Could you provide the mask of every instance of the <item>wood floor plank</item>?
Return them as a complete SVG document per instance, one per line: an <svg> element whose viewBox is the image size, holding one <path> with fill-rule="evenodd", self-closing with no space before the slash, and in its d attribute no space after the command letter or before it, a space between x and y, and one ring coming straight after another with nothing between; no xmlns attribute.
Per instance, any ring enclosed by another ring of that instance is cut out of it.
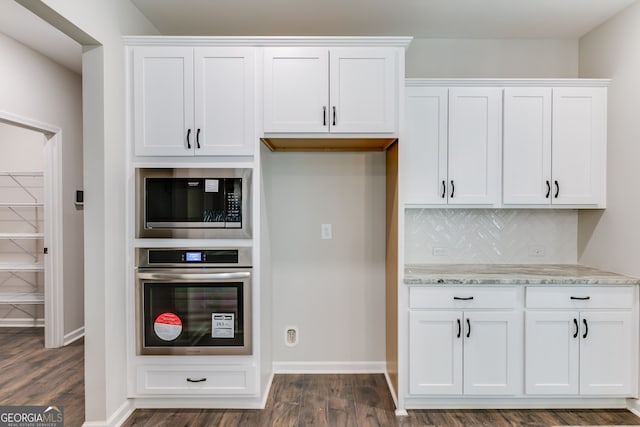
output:
<svg viewBox="0 0 640 427"><path fill-rule="evenodd" d="M305 390L300 408L298 426L329 426L327 415L328 404L326 394L324 396L320 393L318 393L317 387L309 390Z"/></svg>
<svg viewBox="0 0 640 427"><path fill-rule="evenodd" d="M57 349L45 349L44 344L44 330L40 328L0 328L0 400L0 405L56 405L64 408L65 426L78 427L84 423L84 340L79 340L65 347Z"/></svg>
<svg viewBox="0 0 640 427"><path fill-rule="evenodd" d="M330 426L343 427L357 427L356 411L354 399L344 399L337 397L330 397L327 402L327 420Z"/></svg>

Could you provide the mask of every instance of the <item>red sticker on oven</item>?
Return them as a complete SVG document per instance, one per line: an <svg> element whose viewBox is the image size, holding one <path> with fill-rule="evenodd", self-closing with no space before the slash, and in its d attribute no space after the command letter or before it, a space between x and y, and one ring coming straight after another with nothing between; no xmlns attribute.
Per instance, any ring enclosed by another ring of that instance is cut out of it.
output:
<svg viewBox="0 0 640 427"><path fill-rule="evenodd" d="M175 313L166 312L161 314L155 319L154 326L154 330L157 336L161 339L165 341L172 341L176 339L180 334L182 330L182 321Z"/></svg>

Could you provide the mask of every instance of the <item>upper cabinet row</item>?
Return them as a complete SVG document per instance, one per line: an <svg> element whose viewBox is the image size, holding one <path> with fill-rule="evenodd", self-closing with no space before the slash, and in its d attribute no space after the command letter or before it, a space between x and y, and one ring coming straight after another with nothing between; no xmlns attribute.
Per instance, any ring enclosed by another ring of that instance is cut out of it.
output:
<svg viewBox="0 0 640 427"><path fill-rule="evenodd" d="M259 49L252 47L190 46L137 46L132 49L133 132L137 156L251 155L258 138L266 134L303 134L309 136L328 134L397 134L399 85L403 82L398 71L398 47L266 47ZM257 106L263 100L263 131L257 125Z"/></svg>
<svg viewBox="0 0 640 427"><path fill-rule="evenodd" d="M404 203L410 205L444 205L474 207L576 207L605 208L606 132L606 87L460 87L408 86L406 94L406 131L401 142L401 167L404 178Z"/></svg>

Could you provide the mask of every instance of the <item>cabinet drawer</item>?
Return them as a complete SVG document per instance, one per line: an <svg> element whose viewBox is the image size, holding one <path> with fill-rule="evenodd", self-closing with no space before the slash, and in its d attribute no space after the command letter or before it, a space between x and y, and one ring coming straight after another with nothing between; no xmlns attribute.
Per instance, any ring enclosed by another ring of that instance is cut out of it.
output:
<svg viewBox="0 0 640 427"><path fill-rule="evenodd" d="M166 395L207 394L223 394L227 395L240 394L255 394L257 389L256 382L255 367L249 366L236 367L226 366L196 366L170 367L162 365L139 367L137 371L137 391L141 394L162 394Z"/></svg>
<svg viewBox="0 0 640 427"><path fill-rule="evenodd" d="M515 308L517 301L517 291L516 287L489 287L467 286L448 286L446 287L414 287L410 288L410 308L415 309L425 308L444 309L471 309L475 308L480 309L486 308L491 309L506 309Z"/></svg>
<svg viewBox="0 0 640 427"><path fill-rule="evenodd" d="M595 309L601 308L606 309L632 309L634 302L634 289L630 286L576 286L564 287L566 286L554 287L526 287L526 307L530 308Z"/></svg>

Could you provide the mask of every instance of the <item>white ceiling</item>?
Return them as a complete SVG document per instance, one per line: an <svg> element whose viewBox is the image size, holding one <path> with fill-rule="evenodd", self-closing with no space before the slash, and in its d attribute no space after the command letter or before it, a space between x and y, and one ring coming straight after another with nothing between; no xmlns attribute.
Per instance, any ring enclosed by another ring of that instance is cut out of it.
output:
<svg viewBox="0 0 640 427"><path fill-rule="evenodd" d="M332 35L341 36L412 36L416 38L514 38L577 39L637 0L131 0L163 35L259 36ZM0 0L0 31L42 53L77 73L81 73L81 46L40 19L12 0Z"/></svg>
<svg viewBox="0 0 640 427"><path fill-rule="evenodd" d="M397 36L412 36L418 38L520 38L577 39L633 2L635 0L130 0L164 35L292 35Z"/></svg>

